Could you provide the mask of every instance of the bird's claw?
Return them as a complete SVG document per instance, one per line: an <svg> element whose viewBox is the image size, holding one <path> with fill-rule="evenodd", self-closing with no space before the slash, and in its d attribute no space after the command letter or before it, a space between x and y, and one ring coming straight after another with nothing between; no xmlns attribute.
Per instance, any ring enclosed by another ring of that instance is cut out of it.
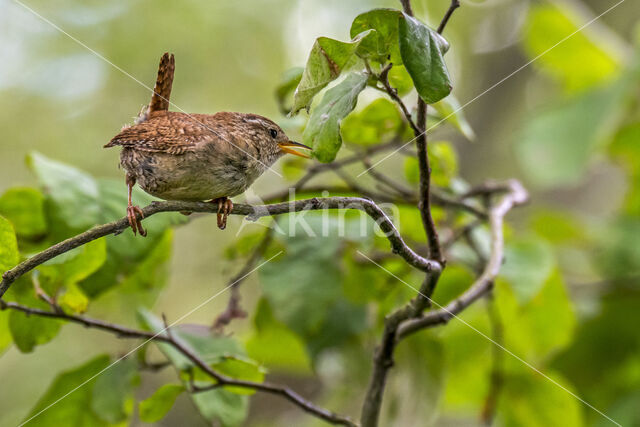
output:
<svg viewBox="0 0 640 427"><path fill-rule="evenodd" d="M217 214L217 224L219 229L223 230L226 228L228 215L230 214L233 208L233 204L231 200L227 197L223 197L214 200L211 202L217 202L218 207Z"/></svg>
<svg viewBox="0 0 640 427"><path fill-rule="evenodd" d="M142 226L141 221L144 217L144 214L141 208L137 206L131 206L131 205L127 207L127 215L128 221L135 236L138 231L141 236L145 237L147 234L146 230Z"/></svg>

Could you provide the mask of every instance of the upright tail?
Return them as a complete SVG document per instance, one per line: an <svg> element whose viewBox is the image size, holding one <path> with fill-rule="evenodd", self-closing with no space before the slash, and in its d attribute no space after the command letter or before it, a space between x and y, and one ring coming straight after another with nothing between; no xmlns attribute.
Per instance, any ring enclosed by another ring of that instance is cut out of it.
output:
<svg viewBox="0 0 640 427"><path fill-rule="evenodd" d="M174 76L175 64L174 55L167 52L166 51L161 58L158 71L157 78L150 104L149 105L148 114L157 111L166 111L169 107L169 101L172 88L172 84Z"/></svg>

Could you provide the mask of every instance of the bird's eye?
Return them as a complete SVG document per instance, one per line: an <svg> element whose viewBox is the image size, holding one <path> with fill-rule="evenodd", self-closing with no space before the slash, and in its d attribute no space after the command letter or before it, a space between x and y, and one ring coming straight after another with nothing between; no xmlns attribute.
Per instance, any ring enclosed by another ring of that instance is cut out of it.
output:
<svg viewBox="0 0 640 427"><path fill-rule="evenodd" d="M276 138L278 134L277 130L275 129L270 129L270 134L272 138Z"/></svg>

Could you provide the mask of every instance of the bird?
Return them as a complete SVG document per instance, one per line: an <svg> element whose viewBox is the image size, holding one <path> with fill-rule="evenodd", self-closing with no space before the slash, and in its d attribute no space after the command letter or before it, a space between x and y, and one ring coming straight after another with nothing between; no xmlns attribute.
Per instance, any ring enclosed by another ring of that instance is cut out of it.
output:
<svg viewBox="0 0 640 427"><path fill-rule="evenodd" d="M226 228L227 217L233 208L231 197L241 194L265 171L284 155L289 154L310 158L308 154L296 150L312 150L307 146L291 140L275 122L258 114L231 112L219 112L215 114L191 114L169 111L170 98L175 69L175 56L167 52L161 56L156 82L150 102L137 117L133 125L123 127L104 147L121 146L120 164L126 172L125 179L128 191L127 219L134 235L138 232L142 237L148 235L141 222L144 217L142 209L132 203L132 190L136 183L148 194L166 200L189 201L209 201L218 205L217 224L220 229Z"/></svg>

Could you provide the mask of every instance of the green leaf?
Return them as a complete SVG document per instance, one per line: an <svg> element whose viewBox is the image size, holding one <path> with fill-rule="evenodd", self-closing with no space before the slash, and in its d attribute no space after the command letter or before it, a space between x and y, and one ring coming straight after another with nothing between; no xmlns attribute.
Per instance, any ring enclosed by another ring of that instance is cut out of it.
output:
<svg viewBox="0 0 640 427"><path fill-rule="evenodd" d="M74 230L83 230L99 222L100 214L100 206L96 203L99 198L99 192L97 183L90 175L78 169L47 158L36 152L32 152L27 157L27 164L36 175L46 194L53 204L58 217L70 228Z"/></svg>
<svg viewBox="0 0 640 427"><path fill-rule="evenodd" d="M349 74L342 82L327 91L318 105L313 111L303 134L304 143L313 147L313 154L319 161L327 163L334 160L342 143L340 131L340 123L355 107L359 93L366 87L368 76L355 72Z"/></svg>
<svg viewBox="0 0 640 427"><path fill-rule="evenodd" d="M107 427L109 424L101 420L91 409L91 403L93 395L93 390L97 377L93 378L109 365L109 356L101 355L74 369L62 373L57 376L44 394L25 419L25 424L28 420L29 425L45 427L56 426L83 427Z"/></svg>
<svg viewBox="0 0 640 427"><path fill-rule="evenodd" d="M532 214L530 226L532 230L548 241L555 244L577 243L585 241L585 236L583 230L584 225L573 215L570 212L548 209L540 210Z"/></svg>
<svg viewBox="0 0 640 427"><path fill-rule="evenodd" d="M617 72L621 61L614 56L604 40L589 28L582 29L582 19L575 19L579 14L569 8L566 4L558 5L551 3L533 4L528 16L524 39L525 49L529 56L536 59L534 65L560 81L568 91L577 91L592 87L611 79ZM561 39L562 43L556 44Z"/></svg>
<svg viewBox="0 0 640 427"><path fill-rule="evenodd" d="M417 158L413 157L406 157L404 164L404 170L405 178L409 183L414 184L418 183L420 178L419 162L418 162Z"/></svg>
<svg viewBox="0 0 640 427"><path fill-rule="evenodd" d="M368 105L360 112L351 114L344 119L341 125L341 134L343 139L347 142L362 145L372 145L387 142L398 134L402 125L402 119L399 112L394 103L384 98L379 98Z"/></svg>
<svg viewBox="0 0 640 427"><path fill-rule="evenodd" d="M450 95L445 98L433 104L434 109L436 110L439 116L438 121L444 120L448 122L463 134L467 139L471 141L475 140L475 133L466 119L466 118L459 102L453 95Z"/></svg>
<svg viewBox="0 0 640 427"><path fill-rule="evenodd" d="M433 294L432 299L441 306L444 306L461 294L473 283L474 277L472 273L466 268L455 264L447 267L438 281L438 285Z"/></svg>
<svg viewBox="0 0 640 427"><path fill-rule="evenodd" d="M35 189L26 187L17 187L7 190L0 198L0 214L9 220L13 224L18 235L28 238L34 238L45 234L47 230L47 226L44 211L44 197L41 192Z"/></svg>
<svg viewBox="0 0 640 427"><path fill-rule="evenodd" d="M104 238L100 238L58 256L41 265L38 270L61 284L76 283L85 279L99 269L105 261L106 257L106 242Z"/></svg>
<svg viewBox="0 0 640 427"><path fill-rule="evenodd" d="M66 285L64 290L57 300L58 304L63 308L74 313L84 313L87 309L89 302L88 298L76 283L70 283Z"/></svg>
<svg viewBox="0 0 640 427"><path fill-rule="evenodd" d="M36 345L41 345L46 343L53 339L59 332L61 324L58 320L33 316L31 317L21 312L15 311L9 312L9 327L14 342L19 350L24 353L32 352Z"/></svg>
<svg viewBox="0 0 640 427"><path fill-rule="evenodd" d="M0 311L0 355L11 345L12 339L9 327L9 316L10 312L7 310L3 310L5 311Z"/></svg>
<svg viewBox="0 0 640 427"><path fill-rule="evenodd" d="M323 221L321 216L306 215L304 225L300 224L296 231L290 229L290 237L282 240L287 250L285 254L264 265L259 271L260 279L265 297L269 302L275 317L304 339L311 355L317 355L320 350L338 345L363 330L366 325L366 312L364 308L346 301L342 287L343 278L341 268L335 260L340 258L339 250L341 243L362 238L350 234L349 227L354 227L357 234L360 223L355 220L342 225L347 230L340 241L330 234L338 232L338 222ZM313 233L314 238L308 238L306 232Z"/></svg>
<svg viewBox="0 0 640 427"><path fill-rule="evenodd" d="M432 169L432 181L437 185L443 187L449 187L453 179L457 176L458 170L458 163L457 154L451 143L443 141L430 142L428 147L429 153L429 157Z"/></svg>
<svg viewBox="0 0 640 427"><path fill-rule="evenodd" d="M199 325L180 325L171 328L172 335L184 345L189 348L203 360L212 365L222 362L230 356L240 357L244 356L242 349L236 341L228 337L220 336L212 336L209 326ZM248 398L223 388L189 395L202 415L209 421L217 420L226 426L235 426L241 424L248 414ZM214 381L194 366L192 362L168 344L157 343L158 347L178 370L182 372L192 372L197 381L205 380L209 384ZM146 310L139 310L139 321L145 328L156 333L164 329L164 325L162 321ZM241 374L245 375L250 371L245 369ZM187 380L183 375L183 380Z"/></svg>
<svg viewBox="0 0 640 427"><path fill-rule="evenodd" d="M154 423L160 421L169 411L173 405L176 399L185 389L183 385L179 384L165 384L158 389L153 395L139 403L139 410L140 418L143 422L150 423Z"/></svg>
<svg viewBox="0 0 640 427"><path fill-rule="evenodd" d="M224 356L221 361L212 365L213 369L234 379L256 382L263 382L265 376L266 370L253 360L244 357L236 356ZM247 395L251 395L255 393L255 390L249 388L243 387L223 386L224 389L236 394Z"/></svg>
<svg viewBox="0 0 640 427"><path fill-rule="evenodd" d="M281 112L284 114L288 114L292 109L286 105L290 94L293 92L300 82L305 68L299 67L294 67L284 72L278 85L275 92L277 103Z"/></svg>
<svg viewBox="0 0 640 427"><path fill-rule="evenodd" d="M556 373L544 372L560 385L559 386L533 372L523 372L519 374L513 374L506 377L499 408L499 416L503 425L514 425L526 427L536 427L542 425L560 425L570 427L578 427L584 425L582 414L581 402L564 389L576 392L568 382ZM522 366L523 370L528 368Z"/></svg>
<svg viewBox="0 0 640 427"><path fill-rule="evenodd" d="M303 342L300 337L284 324L276 319L267 300L263 298L259 301L254 317L255 330L246 343L247 354L255 360L260 360L263 364L271 369L291 373L311 373L311 363Z"/></svg>
<svg viewBox="0 0 640 427"><path fill-rule="evenodd" d="M562 277L556 270L545 282L539 293L524 305L520 305L511 287L503 281L497 280L495 287L495 305L503 325L503 331L504 345L520 357L537 364L542 362L568 345L573 337L576 321L572 305L568 297ZM520 362L515 360L509 360L506 366L519 366Z"/></svg>
<svg viewBox="0 0 640 427"><path fill-rule="evenodd" d="M600 142L609 138L616 128L624 106L621 99L630 88L622 82L609 87L588 92L563 103L542 111L538 114L528 116L521 135L517 140L515 148L517 158L524 171L533 182L541 187L555 187L560 184L568 185L577 183L585 173L592 154Z"/></svg>
<svg viewBox="0 0 640 427"><path fill-rule="evenodd" d="M505 259L504 264L500 272L500 276L506 278L513 288L520 301L525 302L534 297L540 290L552 272L555 265L554 255L551 248L548 243L541 239L537 238L527 238L508 243L505 250Z"/></svg>
<svg viewBox="0 0 640 427"><path fill-rule="evenodd" d="M393 409L389 411L383 411L382 416L388 417L381 420L381 425L394 426L406 426L415 425L416 418L424 421L419 424L424 425L432 424L429 420L436 420L434 414L439 411L440 401L445 385L447 374L444 347L439 339L428 333L421 333L410 336L403 345L398 347L395 357L394 377L389 381L387 403Z"/></svg>
<svg viewBox="0 0 640 427"><path fill-rule="evenodd" d="M640 215L640 146L637 142L640 138L640 121L636 121L620 128L614 136L609 149L611 155L627 172L630 176L629 185L625 199L625 212L631 215Z"/></svg>
<svg viewBox="0 0 640 427"><path fill-rule="evenodd" d="M444 141L435 141L429 143L428 150L432 172L432 181L437 185L443 187L450 187L452 180L456 177L458 170L458 165L457 154L451 143ZM415 184L419 182L420 177L419 164L417 158L413 157L406 157L404 165L404 169L405 177L409 183Z"/></svg>
<svg viewBox="0 0 640 427"><path fill-rule="evenodd" d="M176 339L180 341L186 346L190 348L202 359L208 363L217 363L223 359L226 355L239 355L243 357L244 353L238 342L229 337L223 336L214 336L208 327L203 325L178 325L171 328L172 333ZM194 367L193 363L174 348L168 344L158 343L157 345L161 350L178 369L182 371L190 369ZM157 334L165 328L163 321L152 313L145 309L140 309L138 313L138 320L144 328Z"/></svg>
<svg viewBox="0 0 640 427"><path fill-rule="evenodd" d="M137 369L137 363L135 359L130 357L119 361L102 373L97 377L93 389L91 408L103 421L114 424L126 421L131 416L133 411L134 397L133 390L139 383L139 375Z"/></svg>
<svg viewBox="0 0 640 427"><path fill-rule="evenodd" d="M58 333L63 323L56 319L51 319L38 316L28 316L22 312L13 310L8 313L9 329L16 346L20 351L25 353L33 351L35 346L45 344L54 338ZM50 310L49 305L37 297L35 293L31 274L28 274L17 279L7 293L6 297L19 303L26 306L46 310Z"/></svg>
<svg viewBox="0 0 640 427"><path fill-rule="evenodd" d="M248 396L236 394L223 389L214 389L209 391L193 394L191 396L196 406L203 417L210 421L215 421L225 427L234 427L243 425L248 413L249 405Z"/></svg>
<svg viewBox="0 0 640 427"><path fill-rule="evenodd" d="M398 22L401 12L394 9L374 9L359 15L354 19L350 31L351 37L355 37L359 34L370 29L376 30L368 37L362 41L358 50L358 55L364 58L369 58L380 63L385 63L389 59L395 65L402 65L402 59L400 55L398 36Z"/></svg>
<svg viewBox="0 0 640 427"><path fill-rule="evenodd" d="M1 216L0 217L0 271L4 272L15 266L19 260L19 255L16 236L12 225L8 220Z"/></svg>
<svg viewBox="0 0 640 427"><path fill-rule="evenodd" d="M580 322L576 334L569 347L552 361L552 368L558 370L574 384L584 399L590 402L600 402L602 411L613 417L606 408L633 390L638 390L638 354L640 354L640 336L637 325L640 324L640 312L637 308L640 303L640 292L637 286L625 279L623 287L613 289L602 296L597 312ZM619 423L624 422L614 417Z"/></svg>
<svg viewBox="0 0 640 427"><path fill-rule="evenodd" d="M403 96L407 94L413 90L414 86L411 77L404 66L394 64L394 66L390 70L388 74L388 80L391 86L397 90L399 96Z"/></svg>
<svg viewBox="0 0 640 427"><path fill-rule="evenodd" d="M325 37L321 37L316 40L310 54L301 79L295 91L292 111L293 115L303 108L308 108L314 96L321 90L340 75L345 69L354 64L357 59L355 53L362 41L371 35L372 31L368 31L358 35L350 42L343 42Z"/></svg>
<svg viewBox="0 0 640 427"><path fill-rule="evenodd" d="M420 97L428 104L437 102L449 95L452 89L450 78L443 56L449 45L439 34L411 16L404 14L399 20L399 30L400 50L404 64L414 83Z"/></svg>

